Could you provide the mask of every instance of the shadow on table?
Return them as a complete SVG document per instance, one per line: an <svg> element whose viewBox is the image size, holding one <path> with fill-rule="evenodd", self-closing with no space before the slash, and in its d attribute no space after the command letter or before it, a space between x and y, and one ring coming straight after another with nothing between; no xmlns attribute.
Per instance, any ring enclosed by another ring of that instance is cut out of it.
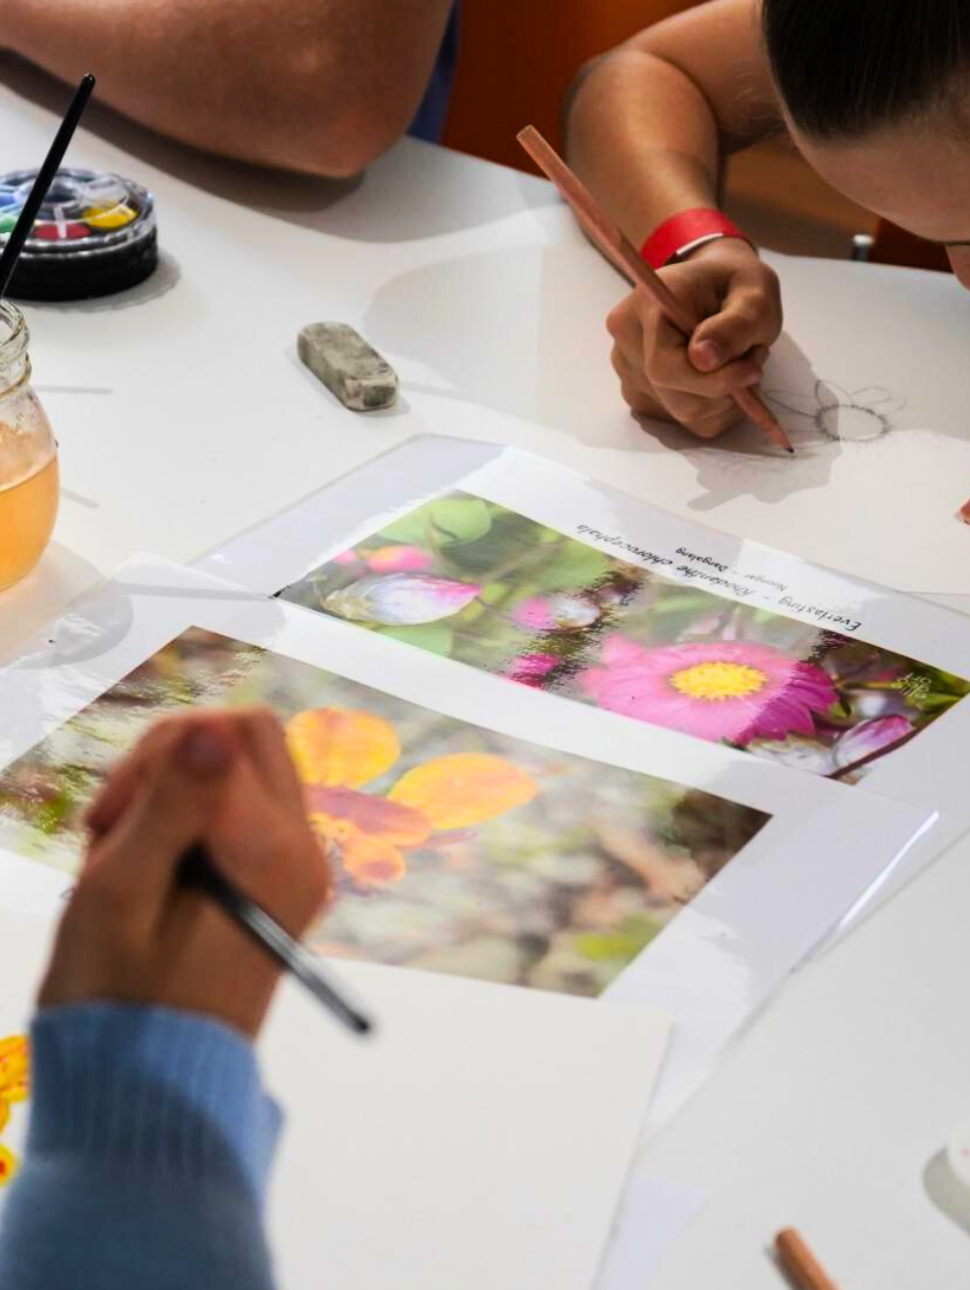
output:
<svg viewBox="0 0 970 1290"><path fill-rule="evenodd" d="M405 379L406 389L475 404L549 427L599 447L615 446L616 422L626 423L609 360L610 344L604 323L607 313L625 292L623 281L578 236L573 246L519 245L437 261L388 278L374 294L364 316L364 332L381 351L408 360L429 374L426 381Z"/></svg>
<svg viewBox="0 0 970 1290"><path fill-rule="evenodd" d="M102 575L99 569L59 543L51 542L36 569L20 582L0 594L0 662L8 662L27 640L56 615L62 612L64 605L101 580Z"/></svg>
<svg viewBox="0 0 970 1290"><path fill-rule="evenodd" d="M688 504L692 511L706 514L747 495L761 504L776 504L795 494L824 488L828 483L835 460L841 455L842 447L836 440L819 444L817 435L808 432L801 418L791 416L773 406L796 449L795 458L768 443L760 430L747 421L714 441L701 442L681 427L656 420L642 420L643 425L662 448L682 454L692 465L700 491ZM796 390L815 390L818 380L809 360L790 335L784 332L774 345L765 384ZM834 413L832 426L837 429L838 413Z"/></svg>
<svg viewBox="0 0 970 1290"><path fill-rule="evenodd" d="M769 444L755 426L744 423L713 443L700 441L683 428L658 420L634 419L625 412L610 360L611 342L604 323L609 312L627 291L627 285L577 233L574 245L519 245L425 264L386 280L376 292L365 314L365 333L378 348L430 369L438 384L406 383L411 390L476 404L546 426L598 449L615 449L655 456L675 454L687 461L699 489L688 506L706 513L747 494L762 503L774 504L793 494L826 487L840 444L809 442L796 417L782 417L798 449L795 459ZM817 378L808 359L787 333L774 345L769 384L789 389L814 391Z"/></svg>
<svg viewBox="0 0 970 1290"><path fill-rule="evenodd" d="M924 1169L923 1178L924 1189L935 1207L970 1236L970 1191L959 1182L948 1163L945 1151L940 1150L929 1161Z"/></svg>
<svg viewBox="0 0 970 1290"><path fill-rule="evenodd" d="M160 250L158 267L148 279L127 290L113 293L106 296L64 301L23 301L32 311L44 311L78 313L95 313L121 310L136 307L158 299L168 294L180 281L181 273L178 263L167 251Z"/></svg>
<svg viewBox="0 0 970 1290"><path fill-rule="evenodd" d="M261 211L292 224L313 228L350 240L381 243L420 240L488 224L525 210L559 203L551 187L533 177L409 139L404 140L361 175L350 180L334 180L271 170L217 157L166 139L94 100L85 114L85 129L157 169L223 199ZM66 104L65 85L12 55L0 57L0 76L5 84L25 98L60 115ZM462 168L461 183L454 182L456 161Z"/></svg>
<svg viewBox="0 0 970 1290"><path fill-rule="evenodd" d="M8 655L5 661L12 669L31 670L75 666L107 654L127 637L135 621L135 599L176 600L265 604L266 598L262 594L231 586L171 587L125 581L123 568L119 576L105 581L92 606L84 599L66 609L57 608L58 617L50 623L43 633L28 634ZM275 605L276 617L282 619L282 609Z"/></svg>

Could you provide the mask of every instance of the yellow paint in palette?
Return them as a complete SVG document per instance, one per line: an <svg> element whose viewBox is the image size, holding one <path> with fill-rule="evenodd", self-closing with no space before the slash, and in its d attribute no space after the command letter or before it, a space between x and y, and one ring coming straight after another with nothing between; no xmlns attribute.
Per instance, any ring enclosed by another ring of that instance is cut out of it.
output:
<svg viewBox="0 0 970 1290"><path fill-rule="evenodd" d="M85 210L82 216L83 221L92 227L100 229L114 229L124 227L136 219L137 213L124 203L120 203L107 207L92 207Z"/></svg>
<svg viewBox="0 0 970 1290"><path fill-rule="evenodd" d="M0 1040L0 1135L6 1127L11 1115L10 1106L14 1103L26 1101L29 1095L30 1056L27 1036L15 1035ZM18 1163L16 1156L0 1142L0 1187L6 1185L14 1176Z"/></svg>

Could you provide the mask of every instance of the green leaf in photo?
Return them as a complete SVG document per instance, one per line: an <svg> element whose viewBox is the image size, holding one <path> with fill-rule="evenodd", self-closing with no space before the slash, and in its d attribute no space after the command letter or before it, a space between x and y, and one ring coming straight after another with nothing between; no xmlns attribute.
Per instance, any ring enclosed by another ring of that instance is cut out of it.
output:
<svg viewBox="0 0 970 1290"><path fill-rule="evenodd" d="M389 541L423 546L427 544L429 522L436 542L442 546L477 541L488 533L491 527L491 515L487 504L479 498L444 498L428 504L385 527L381 535Z"/></svg>
<svg viewBox="0 0 970 1290"><path fill-rule="evenodd" d="M959 702L962 696L958 694L937 693L931 692L915 701L914 705L923 713L938 713L943 711Z"/></svg>
<svg viewBox="0 0 970 1290"><path fill-rule="evenodd" d="M569 541L543 565L531 572L530 577L537 591L562 591L596 586L611 570L611 562L609 557L578 542Z"/></svg>
<svg viewBox="0 0 970 1290"><path fill-rule="evenodd" d="M684 592L670 592L665 590L657 598L651 608L651 613L656 616L661 616L674 613L686 613L700 615L705 614L709 616L711 611L710 593Z"/></svg>
<svg viewBox="0 0 970 1290"><path fill-rule="evenodd" d="M634 916L625 920L620 927L612 931L583 933L576 937L575 946L581 956L593 962L611 961L630 962L652 941L661 928L651 920L642 916Z"/></svg>
<svg viewBox="0 0 970 1290"><path fill-rule="evenodd" d="M970 692L970 682L951 673L938 669L931 669L930 674L935 676L937 690L953 695L956 699L966 697Z"/></svg>
<svg viewBox="0 0 970 1290"><path fill-rule="evenodd" d="M380 634L420 648L428 652L443 656L449 656L453 642L453 634L450 628L442 622L421 625L384 628Z"/></svg>

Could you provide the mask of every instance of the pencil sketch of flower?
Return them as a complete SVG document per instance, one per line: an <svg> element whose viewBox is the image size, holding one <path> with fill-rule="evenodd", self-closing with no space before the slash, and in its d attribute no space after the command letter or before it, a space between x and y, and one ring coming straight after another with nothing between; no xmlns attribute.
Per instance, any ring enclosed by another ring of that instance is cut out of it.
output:
<svg viewBox="0 0 970 1290"><path fill-rule="evenodd" d="M29 1092L29 1044L26 1036L16 1035L0 1040L0 1135L6 1127L11 1117L10 1105L27 1100ZM6 1185L15 1174L18 1162L16 1156L7 1148L0 1143L0 1187Z"/></svg>
<svg viewBox="0 0 970 1290"><path fill-rule="evenodd" d="M482 753L454 753L412 767L384 795L360 791L391 769L402 754L395 728L386 720L363 711L325 708L300 712L287 723L287 742L305 789L310 822L344 870L363 887L399 882L407 874L406 851L431 844L439 847L455 839L454 832L480 825L532 800L539 788L534 779L502 756Z"/></svg>
<svg viewBox="0 0 970 1290"><path fill-rule="evenodd" d="M839 699L830 678L816 665L791 658L778 649L748 641L695 642L649 649L617 633L604 642L601 664L584 670L578 677L579 687L603 708L712 741L725 740L742 746L755 738L782 738L791 733L814 734L813 713L825 713Z"/></svg>
<svg viewBox="0 0 970 1290"><path fill-rule="evenodd" d="M831 381L817 380L812 395L782 390L765 391L765 396L779 408L809 420L826 442L866 443L880 439L893 428L892 418L905 404L905 400L894 396L885 388L873 386L850 392Z"/></svg>

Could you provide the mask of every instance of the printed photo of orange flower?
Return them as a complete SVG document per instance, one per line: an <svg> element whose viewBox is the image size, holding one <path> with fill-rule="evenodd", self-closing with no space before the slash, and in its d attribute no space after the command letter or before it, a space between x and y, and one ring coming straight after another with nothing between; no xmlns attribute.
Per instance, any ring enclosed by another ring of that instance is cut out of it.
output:
<svg viewBox="0 0 970 1290"><path fill-rule="evenodd" d="M505 758L481 752L456 753L419 764L408 771L382 796L359 791L369 782L391 770L402 754L395 730L388 721L362 711L327 708L301 712L289 721L286 732L290 751L306 789L309 818L333 857L364 887L399 881L407 873L406 852L428 844L440 847L454 830L482 824L532 800L539 788L533 779Z"/></svg>
<svg viewBox="0 0 970 1290"><path fill-rule="evenodd" d="M598 995L764 826L769 816L726 798L564 753L461 721L279 654L194 627L174 640L0 774L0 833L6 846L27 857L74 872L84 849L83 813L113 762L157 716L193 705L268 704L279 716L304 790L307 814L332 864L337 899L307 940L319 952L584 995ZM381 551L377 564L416 577L421 570L413 551ZM810 685L802 696L807 709L818 700Z"/></svg>
<svg viewBox="0 0 970 1290"><path fill-rule="evenodd" d="M27 1101L29 1093L29 1041L25 1036L15 1035L0 1039L0 1138L1 1140L12 1116L11 1106ZM16 1155L0 1140L0 1187L9 1183L15 1175L19 1163Z"/></svg>

